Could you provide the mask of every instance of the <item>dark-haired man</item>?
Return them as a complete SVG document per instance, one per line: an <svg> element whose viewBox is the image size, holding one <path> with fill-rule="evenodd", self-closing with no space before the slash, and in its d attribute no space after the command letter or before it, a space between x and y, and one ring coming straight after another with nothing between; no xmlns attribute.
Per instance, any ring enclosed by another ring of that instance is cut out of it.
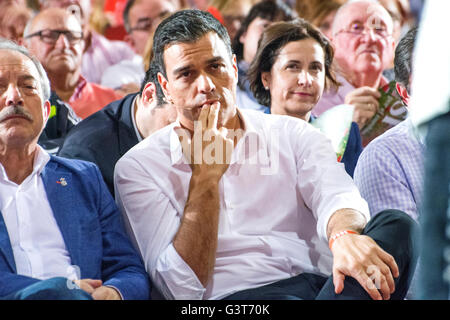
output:
<svg viewBox="0 0 450 320"><path fill-rule="evenodd" d="M160 23L155 33L153 47L154 62L159 66L158 80L167 101L175 106L178 117L177 121L155 133L134 147L118 161L115 170L116 200L121 207L130 233L140 251L152 280L166 298L185 299L328 299L371 298L378 299L403 298L411 275L409 268L414 265L413 244L409 236L416 223L403 213L388 211L367 223L369 216L367 205L342 166L338 164L330 143L322 134L302 120L236 108L237 65L226 29L209 13L196 10L184 10L174 14Z"/></svg>
<svg viewBox="0 0 450 320"><path fill-rule="evenodd" d="M175 120L176 114L172 105L163 103L162 93L158 94L159 88L155 85L157 70L153 64L147 72L140 92L128 95L123 99L113 102L94 114L82 121L70 131L58 155L64 157L84 160L93 162L97 164L112 195L114 195L113 173L116 162L132 147L155 131L167 125Z"/></svg>
<svg viewBox="0 0 450 320"><path fill-rule="evenodd" d="M362 153L355 168L354 179L363 197L368 203L372 216L388 208L398 209L410 215L413 219L418 220L419 216L418 210L422 193L423 177L423 163L424 145L413 129L411 121L407 119L378 137L367 146ZM394 68L396 80L398 84L397 89L401 95L405 104L408 105L412 62L412 56L417 29L413 28L400 41L395 51Z"/></svg>

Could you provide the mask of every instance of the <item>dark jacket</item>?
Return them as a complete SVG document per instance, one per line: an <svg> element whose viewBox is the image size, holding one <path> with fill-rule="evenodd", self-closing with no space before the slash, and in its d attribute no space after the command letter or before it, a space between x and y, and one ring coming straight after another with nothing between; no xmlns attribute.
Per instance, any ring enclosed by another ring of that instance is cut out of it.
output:
<svg viewBox="0 0 450 320"><path fill-rule="evenodd" d="M132 104L137 93L131 94L120 100L115 101L106 106L101 110L83 120L71 129L65 140L63 145L60 150L58 155L63 157L86 160L93 162L99 167L105 181L112 195L114 196L114 168L117 161L131 148L139 142L132 122L131 113Z"/></svg>
<svg viewBox="0 0 450 320"><path fill-rule="evenodd" d="M51 107L49 118L44 129L39 138L38 143L45 150L52 155L56 155L62 145L67 134L75 125L82 120L76 115L71 106L61 100L53 90L49 99Z"/></svg>

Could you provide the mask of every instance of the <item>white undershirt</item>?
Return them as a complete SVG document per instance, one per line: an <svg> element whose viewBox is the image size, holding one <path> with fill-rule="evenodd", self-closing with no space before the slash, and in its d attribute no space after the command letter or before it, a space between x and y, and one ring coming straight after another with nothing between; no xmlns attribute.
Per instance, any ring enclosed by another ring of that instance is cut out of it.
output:
<svg viewBox="0 0 450 320"><path fill-rule="evenodd" d="M71 279L79 278L76 274L76 269L71 266L71 260L48 200L44 185L40 174L51 157L38 145L35 155L32 173L19 185L9 180L4 167L0 163L0 209L8 231L17 270L17 274L43 280L59 276Z"/></svg>

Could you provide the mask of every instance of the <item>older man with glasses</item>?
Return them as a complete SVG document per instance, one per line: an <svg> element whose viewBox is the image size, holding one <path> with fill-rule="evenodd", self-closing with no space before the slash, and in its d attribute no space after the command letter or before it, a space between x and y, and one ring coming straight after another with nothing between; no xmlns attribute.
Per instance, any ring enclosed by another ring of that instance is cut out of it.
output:
<svg viewBox="0 0 450 320"><path fill-rule="evenodd" d="M97 32L91 27L89 23L92 7L90 0L39 0L41 10L52 8L61 8L66 9L73 13L79 17L83 30L83 35L85 42L85 46L83 55L82 70L82 74L88 82L101 83L102 75L107 68L118 63L123 60L132 59L135 55L133 51L128 44L123 41L110 40L101 34Z"/></svg>
<svg viewBox="0 0 450 320"><path fill-rule="evenodd" d="M374 115L378 111L380 94L378 89L389 82L382 75L383 70L389 67L394 53L395 43L392 36L393 26L392 19L387 11L376 1L362 0L348 2L340 8L336 14L332 28L332 43L335 49L335 64L338 81L342 84L337 91L332 90L324 93L322 98L313 110L313 114L318 116L332 107L345 103L354 106L353 121L357 123L361 130Z"/></svg>
<svg viewBox="0 0 450 320"><path fill-rule="evenodd" d="M56 8L51 8L42 11L29 21L24 31L24 44L42 63L50 79L52 91L52 110L49 124L52 128L46 128L45 134L51 139L58 139L55 148L60 146L65 135L72 125L77 122L76 118L85 118L113 101L122 97L111 89L88 82L81 74L82 58L85 43L81 25L76 16L64 9ZM56 123L51 123L53 116Z"/></svg>

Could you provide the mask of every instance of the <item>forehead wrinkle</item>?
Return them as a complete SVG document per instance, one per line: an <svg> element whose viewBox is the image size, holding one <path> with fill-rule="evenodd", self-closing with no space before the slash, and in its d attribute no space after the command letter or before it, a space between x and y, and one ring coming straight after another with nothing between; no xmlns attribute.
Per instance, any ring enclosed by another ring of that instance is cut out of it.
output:
<svg viewBox="0 0 450 320"><path fill-rule="evenodd" d="M80 23L78 19L73 15L67 12L63 9L47 9L51 11L49 12L44 11L43 13L37 15L34 19L31 25L31 33L37 32L46 29L54 30L57 29L66 29L72 31L76 31L81 32L82 28Z"/></svg>
<svg viewBox="0 0 450 320"><path fill-rule="evenodd" d="M344 26L349 25L345 22L349 20L348 18L349 12L354 15L353 21L359 20L362 23L366 23L369 19L375 15L379 18L381 22L385 24L390 34L393 29L393 22L391 17L386 9L380 4L376 2L366 1L357 1L355 2L349 2L341 6L336 13L332 26L332 31L333 35L341 30ZM356 11L361 14L355 16L354 12Z"/></svg>

